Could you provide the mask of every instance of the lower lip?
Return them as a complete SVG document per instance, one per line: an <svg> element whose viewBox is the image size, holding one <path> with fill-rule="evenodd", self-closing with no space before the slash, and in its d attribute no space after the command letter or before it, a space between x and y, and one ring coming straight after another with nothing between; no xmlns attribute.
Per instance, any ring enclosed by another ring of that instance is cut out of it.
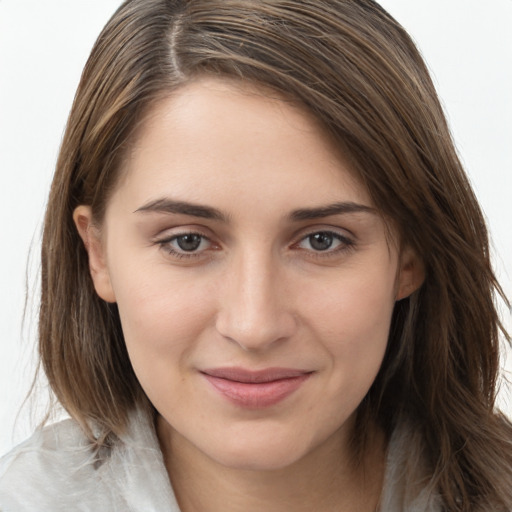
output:
<svg viewBox="0 0 512 512"><path fill-rule="evenodd" d="M206 379L217 391L235 405L246 408L260 409L272 406L282 401L294 392L309 378L311 374L306 374L295 377L277 380L269 382L253 383L244 383L203 374Z"/></svg>

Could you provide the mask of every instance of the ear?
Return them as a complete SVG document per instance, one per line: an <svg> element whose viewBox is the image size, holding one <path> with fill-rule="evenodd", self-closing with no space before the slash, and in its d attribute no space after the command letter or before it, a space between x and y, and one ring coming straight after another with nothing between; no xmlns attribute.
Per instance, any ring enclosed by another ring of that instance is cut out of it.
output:
<svg viewBox="0 0 512 512"><path fill-rule="evenodd" d="M425 270L423 262L421 259L413 249L409 247L405 247L401 252L400 259L400 263L397 277L396 296L395 300L397 301L407 297L420 288L424 281L425 277Z"/></svg>
<svg viewBox="0 0 512 512"><path fill-rule="evenodd" d="M108 302L116 302L115 295L112 286L105 256L105 252L98 228L93 224L92 217L92 212L90 206L80 205L73 211L73 219L79 234L83 242L89 258L89 268L96 292L102 299Z"/></svg>

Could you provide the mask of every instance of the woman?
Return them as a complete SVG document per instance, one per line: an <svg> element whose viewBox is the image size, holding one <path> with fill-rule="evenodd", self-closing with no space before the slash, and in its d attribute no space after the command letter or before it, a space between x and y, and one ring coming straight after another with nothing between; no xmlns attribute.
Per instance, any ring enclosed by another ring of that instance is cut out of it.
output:
<svg viewBox="0 0 512 512"><path fill-rule="evenodd" d="M45 429L3 459L0 474L0 505L7 510L242 510L474 511L512 509L510 423L494 410L500 325L493 298L500 290L489 264L487 234L482 215L458 160L428 72L409 36L373 1L199 1L130 0L122 5L100 36L83 73L62 146L48 206L43 238L40 358L55 395L73 419Z"/></svg>

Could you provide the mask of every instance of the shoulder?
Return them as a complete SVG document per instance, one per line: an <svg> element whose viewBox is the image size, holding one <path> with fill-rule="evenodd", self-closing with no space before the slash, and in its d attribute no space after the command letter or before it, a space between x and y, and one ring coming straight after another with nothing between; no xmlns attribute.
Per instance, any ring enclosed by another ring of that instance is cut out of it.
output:
<svg viewBox="0 0 512 512"><path fill-rule="evenodd" d="M420 432L405 421L399 421L389 442L383 491L381 501L381 511L436 512L443 510L441 499L432 482L431 475L427 463L428 458L424 448L423 438Z"/></svg>
<svg viewBox="0 0 512 512"><path fill-rule="evenodd" d="M109 445L97 450L74 420L65 420L38 431L28 440L0 459L0 512L67 512L71 510L98 512L109 512L113 510L155 512L166 510L170 512L179 512L164 464L152 420L143 411L131 411L125 434Z"/></svg>
<svg viewBox="0 0 512 512"><path fill-rule="evenodd" d="M83 483L97 480L95 473L96 453L76 422L70 419L49 426L37 431L33 436L0 459L0 510L64 510L64 506L74 507L90 486ZM100 482L94 481L95 487Z"/></svg>

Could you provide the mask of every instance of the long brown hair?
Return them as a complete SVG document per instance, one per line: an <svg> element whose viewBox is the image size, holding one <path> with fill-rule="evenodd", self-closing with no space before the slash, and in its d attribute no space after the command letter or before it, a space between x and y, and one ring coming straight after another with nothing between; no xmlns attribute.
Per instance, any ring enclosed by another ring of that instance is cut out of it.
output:
<svg viewBox="0 0 512 512"><path fill-rule="evenodd" d="M495 301L502 294L489 262L488 236L483 216L456 154L442 109L424 62L404 29L373 0L126 0L99 36L84 71L68 122L49 199L44 228L42 255L42 294L39 331L41 361L56 397L92 438L91 423L100 427L100 439L123 432L130 408L149 405L130 366L116 307L97 297L89 274L87 255L72 221L72 212L79 204L91 205L96 221L101 222L106 203L122 169L121 162L134 132L153 103L200 75L224 76L265 85L297 101L316 116L336 140L379 210L397 226L402 243L411 246L423 259L427 276L420 290L396 304L386 355L378 377L358 411L358 432L364 434L365 426L373 419L389 434L400 417L421 431L433 480L449 511L500 510L512 506L512 425L495 410L496 381L499 369L499 334L509 340L499 321Z"/></svg>

